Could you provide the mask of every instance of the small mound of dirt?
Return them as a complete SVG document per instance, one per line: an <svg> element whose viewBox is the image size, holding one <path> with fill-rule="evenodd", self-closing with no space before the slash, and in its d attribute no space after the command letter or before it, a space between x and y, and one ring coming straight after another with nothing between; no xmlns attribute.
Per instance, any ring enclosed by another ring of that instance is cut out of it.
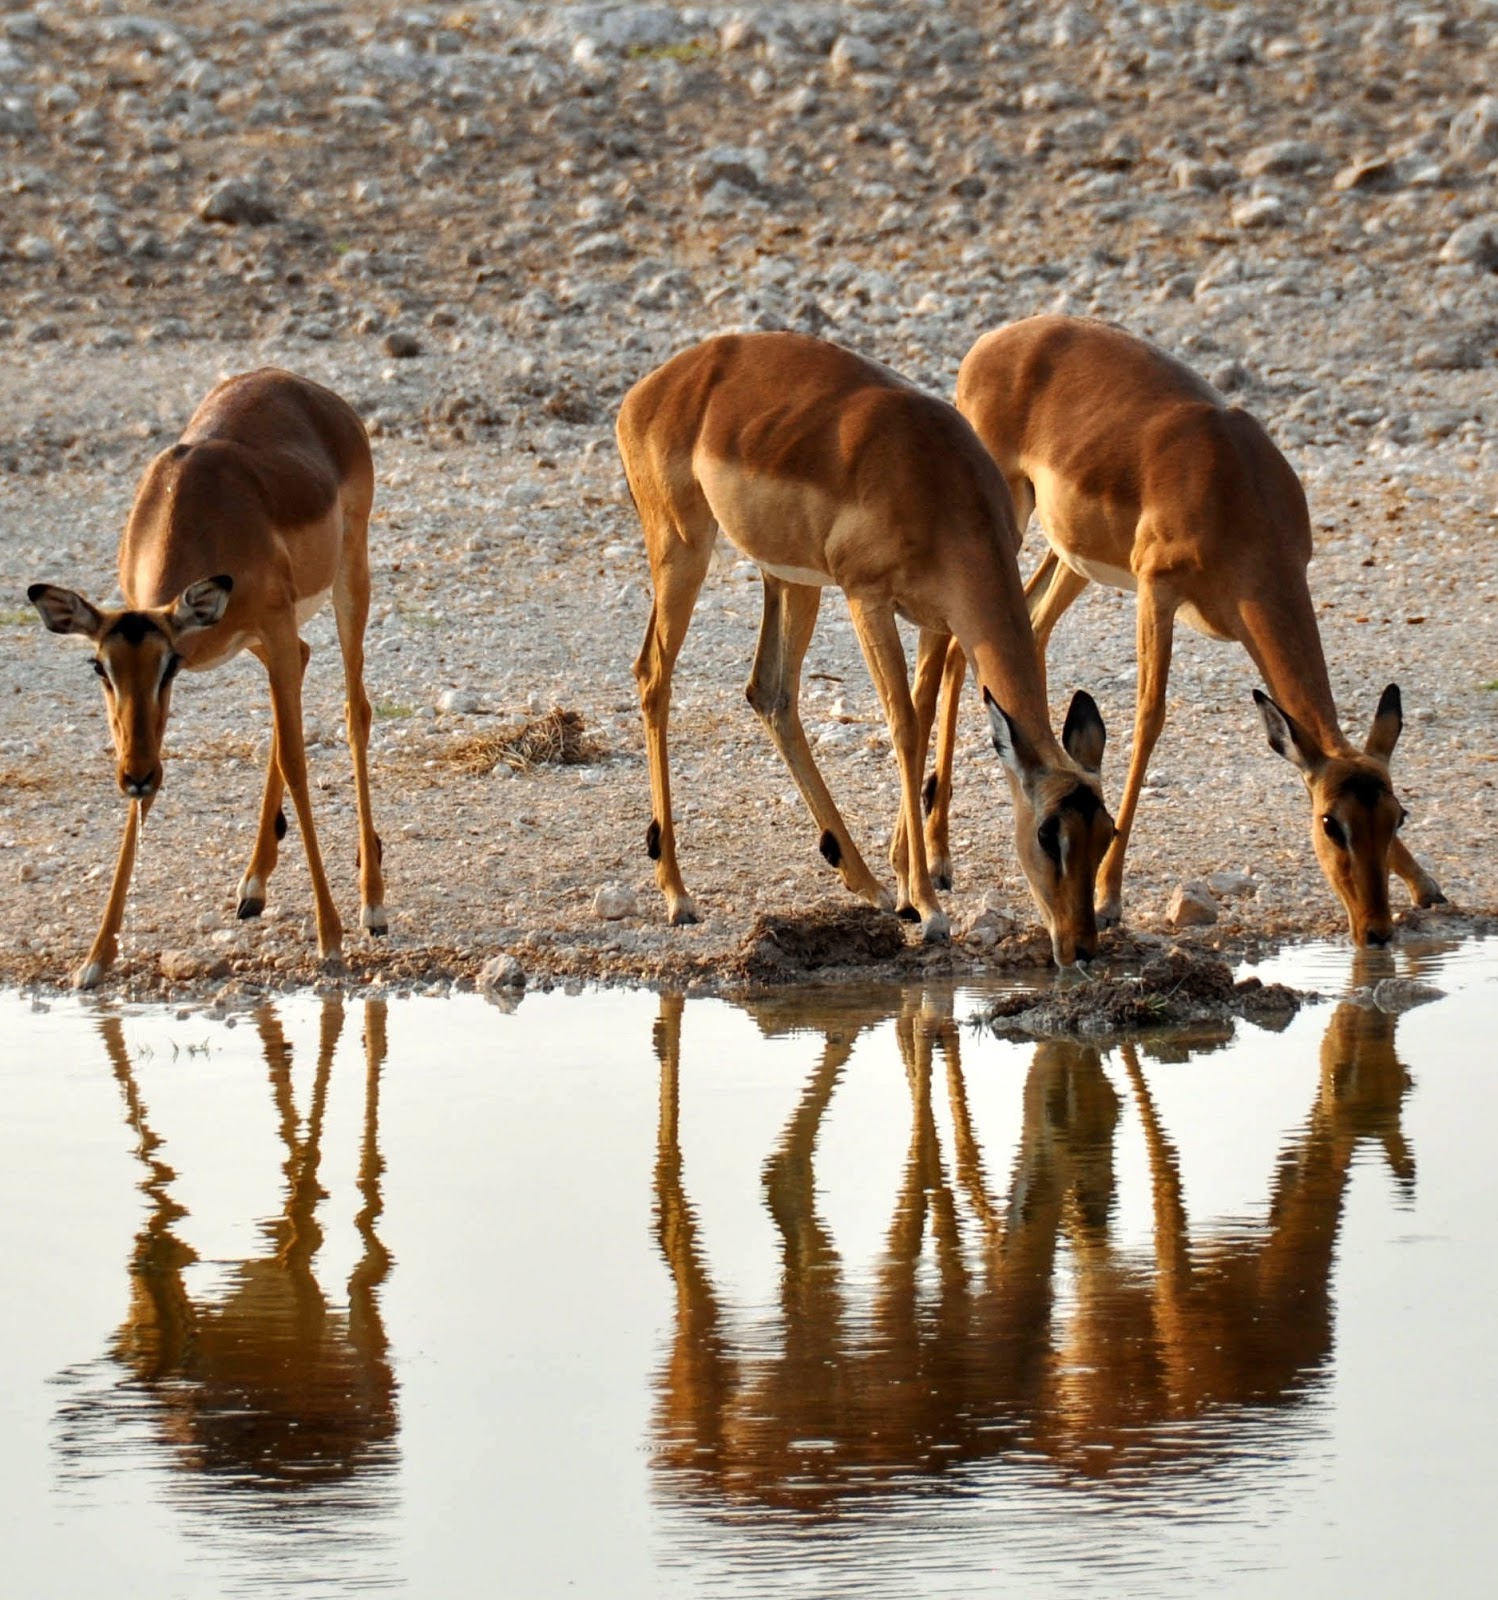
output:
<svg viewBox="0 0 1498 1600"><path fill-rule="evenodd" d="M1241 1016L1267 1027L1283 1027L1309 996L1280 984L1266 985L1253 976L1236 984L1227 963L1175 948L1146 962L1137 975L1083 983L1042 994L1020 991L997 998L979 1018L1004 1037L1020 1038L1078 1034L1091 1037L1172 1029Z"/></svg>
<svg viewBox="0 0 1498 1600"><path fill-rule="evenodd" d="M865 905L798 913L760 915L751 926L733 960L734 975L751 985L789 982L822 969L864 966L891 960L907 947L903 925L896 918Z"/></svg>
<svg viewBox="0 0 1498 1600"><path fill-rule="evenodd" d="M588 736L582 716L576 711L554 708L541 717L478 734L459 741L449 753L449 763L460 771L476 775L488 774L501 762L519 772L542 764L579 765L598 759L603 752L597 741Z"/></svg>

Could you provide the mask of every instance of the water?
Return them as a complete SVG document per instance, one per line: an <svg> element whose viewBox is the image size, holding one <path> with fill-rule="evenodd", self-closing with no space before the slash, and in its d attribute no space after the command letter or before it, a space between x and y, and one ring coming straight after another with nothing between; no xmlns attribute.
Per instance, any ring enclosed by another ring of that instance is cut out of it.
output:
<svg viewBox="0 0 1498 1600"><path fill-rule="evenodd" d="M1489 1594L1498 1380L1494 1374L1498 947L1470 944L1366 959L1334 946L1288 953L1259 972L1335 993L1398 970L1441 985L1449 997L1396 1017L1340 1000L1308 1008L1280 1035L1248 1027L1183 1048L1005 1044L962 1024L982 995L896 988L787 995L751 1006L632 993L529 995L512 1015L473 999L293 1000L225 1018L0 998L6 1152L0 1171L0 1253L11 1295L0 1329L0 1538L7 1596L501 1596L1318 1595Z"/></svg>

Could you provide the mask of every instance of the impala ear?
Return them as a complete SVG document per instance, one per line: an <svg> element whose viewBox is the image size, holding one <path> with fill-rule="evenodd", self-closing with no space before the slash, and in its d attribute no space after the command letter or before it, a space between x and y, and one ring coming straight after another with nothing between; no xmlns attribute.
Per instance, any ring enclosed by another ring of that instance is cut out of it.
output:
<svg viewBox="0 0 1498 1600"><path fill-rule="evenodd" d="M1106 740L1106 730L1097 704L1087 691L1078 690L1073 697L1063 727L1062 744L1065 751L1086 771L1095 775L1100 773Z"/></svg>
<svg viewBox="0 0 1498 1600"><path fill-rule="evenodd" d="M1255 688L1253 695L1264 723L1270 746L1305 775L1310 778L1322 769L1327 758L1311 736L1267 695Z"/></svg>
<svg viewBox="0 0 1498 1600"><path fill-rule="evenodd" d="M221 619L227 607L233 586L233 577L222 575L194 583L185 589L173 604L168 618L178 634L211 627Z"/></svg>
<svg viewBox="0 0 1498 1600"><path fill-rule="evenodd" d="M37 583L28 587L27 596L38 611L47 628L54 633L82 635L97 640L105 621L103 613L80 595L72 591L49 584Z"/></svg>
<svg viewBox="0 0 1498 1600"><path fill-rule="evenodd" d="M982 695L989 721L994 747L1006 770L1021 783L1026 782L1038 764L1035 752L1016 724L996 701L985 685Z"/></svg>
<svg viewBox="0 0 1498 1600"><path fill-rule="evenodd" d="M1402 702L1398 685L1391 683L1383 690L1365 747L1365 754L1387 765L1402 730Z"/></svg>

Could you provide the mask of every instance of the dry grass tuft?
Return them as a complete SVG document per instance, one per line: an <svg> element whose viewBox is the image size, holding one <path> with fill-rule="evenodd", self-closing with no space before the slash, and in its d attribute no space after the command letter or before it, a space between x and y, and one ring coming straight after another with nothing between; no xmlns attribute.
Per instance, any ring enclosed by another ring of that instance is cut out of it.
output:
<svg viewBox="0 0 1498 1600"><path fill-rule="evenodd" d="M22 768L9 768L0 770L0 790L37 790L48 786L50 779L39 772Z"/></svg>
<svg viewBox="0 0 1498 1600"><path fill-rule="evenodd" d="M555 707L542 716L463 739L452 748L448 759L457 770L476 775L487 774L501 763L519 772L544 764L579 765L598 759L603 752L597 741L587 735L582 715L574 711Z"/></svg>

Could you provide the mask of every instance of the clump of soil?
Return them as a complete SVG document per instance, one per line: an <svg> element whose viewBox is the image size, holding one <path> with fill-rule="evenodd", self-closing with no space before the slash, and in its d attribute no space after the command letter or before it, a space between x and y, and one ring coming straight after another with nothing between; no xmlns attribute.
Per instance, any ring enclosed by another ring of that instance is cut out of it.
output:
<svg viewBox="0 0 1498 1600"><path fill-rule="evenodd" d="M1235 983L1229 966L1221 960L1194 955L1178 947L1146 962L1137 974L1114 979L1101 979L1041 995L1021 991L999 997L979 1017L1003 1037L1018 1038L1076 1034L1090 1036L1159 1031L1242 1016L1264 1027L1282 1028L1311 995L1280 984L1266 985L1254 976Z"/></svg>
<svg viewBox="0 0 1498 1600"><path fill-rule="evenodd" d="M762 914L752 924L731 964L733 977L750 984L779 984L825 969L864 966L893 959L907 947L902 923L866 904L790 914Z"/></svg>
<svg viewBox="0 0 1498 1600"><path fill-rule="evenodd" d="M583 717L575 711L555 707L541 717L468 737L457 743L449 755L450 764L460 771L476 775L489 774L500 762L519 772L541 765L581 765L593 761L603 753L598 743L587 734Z"/></svg>

